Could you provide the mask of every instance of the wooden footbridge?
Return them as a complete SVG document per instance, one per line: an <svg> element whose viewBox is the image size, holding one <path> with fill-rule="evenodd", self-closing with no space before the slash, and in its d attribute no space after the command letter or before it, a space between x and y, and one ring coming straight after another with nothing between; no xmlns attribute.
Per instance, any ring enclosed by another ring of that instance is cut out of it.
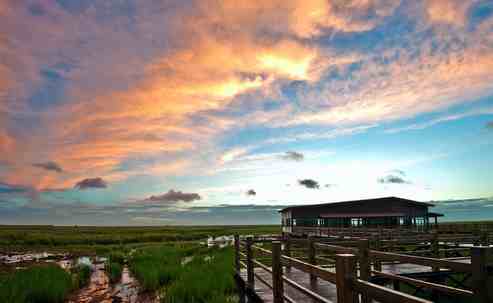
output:
<svg viewBox="0 0 493 303"><path fill-rule="evenodd" d="M240 292L240 302L265 302L282 303L318 302L322 303L337 302L342 303L397 302L414 303L437 302L476 302L480 303L493 302L493 247L488 247L490 235L473 236L469 235L440 235L432 233L381 239L381 233L371 235L319 237L297 238L281 237L259 238L235 236L236 268L236 278Z"/></svg>

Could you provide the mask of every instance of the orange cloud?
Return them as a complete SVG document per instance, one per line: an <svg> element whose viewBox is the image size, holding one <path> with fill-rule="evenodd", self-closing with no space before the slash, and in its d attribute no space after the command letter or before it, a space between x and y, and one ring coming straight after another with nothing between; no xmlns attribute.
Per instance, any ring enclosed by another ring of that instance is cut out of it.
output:
<svg viewBox="0 0 493 303"><path fill-rule="evenodd" d="M430 22L440 24L450 24L458 26L464 26L466 23L468 10L475 1L448 0L447 0L435 0L431 1L426 1L426 12Z"/></svg>
<svg viewBox="0 0 493 303"><path fill-rule="evenodd" d="M321 44L318 38L333 32L361 32L373 29L394 13L400 1L330 1L320 0L288 1L201 1L192 7L148 7L143 3L132 17L118 16L101 23L97 14L99 7L93 7L75 15L67 12L54 2L47 1L42 6L45 15L32 17L23 5L0 5L1 25L9 35L0 35L0 56L7 59L0 62L0 118L12 124L17 116L36 118L34 130L19 129L15 137L0 129L0 160L15 158L12 168L0 176L13 184L28 184L39 189L72 187L75 182L91 176L100 176L109 182L116 182L135 175L146 173L164 176L200 166L191 162L211 161L220 165L235 157L234 150L217 161L215 142L226 130L250 124L268 124L273 127L300 124L360 124L404 117L445 107L460 101L468 95L478 95L490 87L493 59L485 42L490 27L482 23L482 35L471 35L485 48L465 46L446 54L432 54L429 43L412 46L421 54L416 60L404 50L394 49L371 55L353 50L338 51L330 45L330 39ZM210 113L231 109L244 112L235 101L243 94L257 94L247 102L262 103L265 96L280 102L279 86L293 80L305 83L307 88L298 95L298 106L288 103L269 113L258 108L239 117L216 117ZM46 109L33 109L28 100L44 83L39 70L55 69L64 82L62 100ZM465 22L467 8L458 2L432 1L426 8L426 16L433 22ZM335 69L346 72L345 67L356 61L363 66L348 78L327 80L327 74ZM50 159L63 167L63 174L36 170L31 164ZM124 163L156 157L164 162L123 169ZM403 53L399 59L383 65L378 59L393 56L396 52Z"/></svg>

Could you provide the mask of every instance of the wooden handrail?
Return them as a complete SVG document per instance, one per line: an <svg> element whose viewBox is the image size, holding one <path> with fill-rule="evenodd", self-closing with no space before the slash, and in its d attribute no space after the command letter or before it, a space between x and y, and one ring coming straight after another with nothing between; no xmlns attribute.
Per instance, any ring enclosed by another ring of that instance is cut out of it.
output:
<svg viewBox="0 0 493 303"><path fill-rule="evenodd" d="M285 276L283 276L283 281L285 282L289 285L298 290L304 294L312 299L322 303L331 303L333 302L329 300L306 288Z"/></svg>
<svg viewBox="0 0 493 303"><path fill-rule="evenodd" d="M284 263L289 263L291 266L296 268L307 273L309 273L317 277L335 284L336 279L335 278L335 273L329 271L321 267L304 262L298 260L294 258L282 255L280 260Z"/></svg>
<svg viewBox="0 0 493 303"><path fill-rule="evenodd" d="M440 291L446 293L456 295L469 296L473 296L473 292L471 291L434 283L403 276L376 271L372 271L372 274L394 280L402 281L416 286L423 287Z"/></svg>
<svg viewBox="0 0 493 303"><path fill-rule="evenodd" d="M255 259L253 259L252 262L261 268L270 273L272 273L272 269L264 264L260 262Z"/></svg>
<svg viewBox="0 0 493 303"><path fill-rule="evenodd" d="M250 247L253 247L251 248L259 251L265 254L271 255L272 253L272 251L262 248L258 246L253 245Z"/></svg>
<svg viewBox="0 0 493 303"><path fill-rule="evenodd" d="M352 283L353 288L360 293L364 293L375 299L376 301L384 303L393 303L397 302L402 303L433 303L433 302L413 296L388 288L369 282L358 279L355 279Z"/></svg>
<svg viewBox="0 0 493 303"><path fill-rule="evenodd" d="M261 282L269 288L271 289L274 287L270 284L262 277L257 273L254 273L254 276Z"/></svg>
<svg viewBox="0 0 493 303"><path fill-rule="evenodd" d="M336 245L327 244L323 243L315 243L316 246L320 248L333 251L337 253L357 253L358 249L357 248L347 247Z"/></svg>
<svg viewBox="0 0 493 303"><path fill-rule="evenodd" d="M385 252L378 251L374 250L369 250L369 254L371 259L388 260L398 260L402 262L421 265L426 266L432 266L443 267L452 269L456 271L470 273L472 269L470 264L440 259L425 257L415 256Z"/></svg>

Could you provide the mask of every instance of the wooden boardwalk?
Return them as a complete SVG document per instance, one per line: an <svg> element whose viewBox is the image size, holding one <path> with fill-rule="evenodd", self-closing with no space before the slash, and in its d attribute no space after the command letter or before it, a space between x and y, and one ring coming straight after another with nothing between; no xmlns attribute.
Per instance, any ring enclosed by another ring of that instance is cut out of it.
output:
<svg viewBox="0 0 493 303"><path fill-rule="evenodd" d="M290 279L295 281L304 287L324 297L333 302L337 302L336 285L327 281L321 279L317 279L315 284L310 282L309 274L292 267L288 272L284 267L284 275ZM273 296L272 289L268 287L258 279L255 277L255 292L267 303L273 302ZM311 302L310 298L301 292L286 284L285 283L284 290L286 294L297 302ZM265 280L269 283L272 283L272 274L265 271L257 267L254 272L262 277L261 278ZM241 275L245 281L247 278L246 270L242 270Z"/></svg>
<svg viewBox="0 0 493 303"><path fill-rule="evenodd" d="M310 275L293 267L289 270L283 267L283 272L286 277L298 283L304 287L316 293L332 302L337 302L337 294L336 285L327 281L318 278L314 283L310 281ZM382 272L399 275L400 274L405 274L431 272L432 268L428 266L423 266L414 264L402 263L400 264L382 264ZM273 302L273 296L272 289L264 284L259 279L255 278L255 292L267 303ZM310 298L301 292L286 284L285 283L284 289L286 294L297 302L312 302ZM272 274L260 268L255 268L255 274L260 276L264 280L272 285ZM247 273L245 268L241 272L241 276L246 282L247 278ZM470 263L470 259L457 260L464 263ZM335 273L335 268L333 267L328 268L328 270Z"/></svg>
<svg viewBox="0 0 493 303"><path fill-rule="evenodd" d="M369 239L344 239L340 241L322 242L326 239L303 238L293 239L280 238L276 240L247 237L245 241L240 241L239 236L235 236L235 265L240 293L248 298L249 302L296 303L302 302L319 303L354 303L359 302L368 303L374 300L385 302L429 303L433 302L422 297L459 296L472 299L482 303L491 303L493 293L485 286L492 282L493 263L493 248L486 246L476 246L469 248L441 244L437 235L433 233L429 239L405 239L405 241L382 241L377 238L373 242L371 250ZM404 245L409 245L415 249L409 252ZM449 278L457 287L447 285ZM401 285L405 285L406 293L401 290ZM462 274L458 279L456 274Z"/></svg>

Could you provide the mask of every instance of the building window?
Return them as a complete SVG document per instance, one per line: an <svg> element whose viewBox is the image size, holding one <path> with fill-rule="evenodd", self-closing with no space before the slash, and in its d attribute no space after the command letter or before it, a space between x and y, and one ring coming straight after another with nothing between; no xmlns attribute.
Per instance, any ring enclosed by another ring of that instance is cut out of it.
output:
<svg viewBox="0 0 493 303"><path fill-rule="evenodd" d="M358 227L358 226L362 226L363 221L362 218L351 218L351 226Z"/></svg>

